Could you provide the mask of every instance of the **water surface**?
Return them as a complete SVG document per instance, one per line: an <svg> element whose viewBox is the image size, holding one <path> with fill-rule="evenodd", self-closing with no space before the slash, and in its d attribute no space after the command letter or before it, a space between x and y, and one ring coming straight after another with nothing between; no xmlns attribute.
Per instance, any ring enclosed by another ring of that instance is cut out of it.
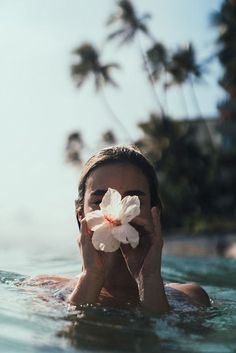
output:
<svg viewBox="0 0 236 353"><path fill-rule="evenodd" d="M59 255L44 253L30 255L16 249L17 250L2 250L0 254L0 346L0 351L10 353L69 352L156 352L169 353L173 352L236 353L235 333L236 329L236 261L217 257L185 257L165 256L163 260L163 276L166 282L195 282L200 284L209 294L212 300L212 307L198 309L190 305L178 305L172 303L175 307L170 314L152 317L135 308L116 309L88 306L78 310L63 304L55 299L44 301L40 297L44 293L42 288L26 288L15 285L16 283L30 276L42 273L46 274L77 275L80 271L79 258L73 253Z"/></svg>

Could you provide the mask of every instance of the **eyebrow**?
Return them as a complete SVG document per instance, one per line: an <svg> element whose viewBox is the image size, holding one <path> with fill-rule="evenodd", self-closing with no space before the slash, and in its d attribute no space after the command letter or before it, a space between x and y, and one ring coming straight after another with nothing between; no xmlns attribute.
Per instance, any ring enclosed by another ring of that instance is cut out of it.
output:
<svg viewBox="0 0 236 353"><path fill-rule="evenodd" d="M146 195L145 192L144 192L140 190L129 190L124 193L124 196L144 196ZM102 196L108 191L105 189L97 189L91 192L91 196Z"/></svg>

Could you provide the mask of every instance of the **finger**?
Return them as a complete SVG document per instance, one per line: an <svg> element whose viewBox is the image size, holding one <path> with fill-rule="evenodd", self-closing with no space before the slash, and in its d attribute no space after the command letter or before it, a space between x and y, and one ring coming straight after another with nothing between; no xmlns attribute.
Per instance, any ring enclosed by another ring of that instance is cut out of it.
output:
<svg viewBox="0 0 236 353"><path fill-rule="evenodd" d="M80 238L80 243L82 243L88 240L89 239L91 239L91 236L93 232L88 228L87 222L85 218L84 217L81 221Z"/></svg>
<svg viewBox="0 0 236 353"><path fill-rule="evenodd" d="M94 232L90 230L88 226L88 224L86 218L83 218L81 221L81 233L88 235L92 235L93 233Z"/></svg>
<svg viewBox="0 0 236 353"><path fill-rule="evenodd" d="M145 233L151 233L153 232L153 228L152 219L148 219L140 217L136 217L136 218L131 221L133 222L130 222L131 225L135 227L136 225L140 230L140 226Z"/></svg>
<svg viewBox="0 0 236 353"><path fill-rule="evenodd" d="M152 207L151 211L153 224L154 228L154 231L155 237L159 238L157 239L162 239L161 234L161 228L160 217L160 213L157 207Z"/></svg>

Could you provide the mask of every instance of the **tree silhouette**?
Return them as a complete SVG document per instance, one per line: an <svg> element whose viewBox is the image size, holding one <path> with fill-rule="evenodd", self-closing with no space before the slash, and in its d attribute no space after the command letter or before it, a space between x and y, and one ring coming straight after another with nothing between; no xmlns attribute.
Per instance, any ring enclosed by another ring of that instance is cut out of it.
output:
<svg viewBox="0 0 236 353"><path fill-rule="evenodd" d="M147 13L139 17L131 1L127 0L122 0L117 2L117 8L115 13L110 16L107 22L108 25L115 24L121 25L120 27L110 34L107 38L109 40L120 39L120 45L127 44L131 42L136 38L138 39L138 43L140 52L143 60L144 66L148 80L151 85L152 92L154 96L155 101L157 102L158 108L161 112L162 116L166 116L162 105L155 88L153 78L150 69L146 52L143 50L141 42L139 35L141 33L145 34L152 42L156 43L156 41L145 23L151 16Z"/></svg>
<svg viewBox="0 0 236 353"><path fill-rule="evenodd" d="M116 23L120 23L122 27L113 32L108 36L108 40L116 38L120 38L120 44L128 43L133 40L139 31L147 35L150 35L147 27L144 21L150 18L150 14L145 14L139 18L136 13L135 9L131 2L127 0L122 0L117 2L117 9L116 13L111 15L107 22L108 25Z"/></svg>
<svg viewBox="0 0 236 353"><path fill-rule="evenodd" d="M101 138L102 142L106 144L107 145L113 145L117 143L117 139L113 131L112 130L108 130L103 133Z"/></svg>
<svg viewBox="0 0 236 353"><path fill-rule="evenodd" d="M154 80L159 80L163 73L167 69L169 60L169 55L167 50L165 46L160 42L155 42L153 46L149 49L147 51L147 57L150 64L151 68L152 75Z"/></svg>
<svg viewBox="0 0 236 353"><path fill-rule="evenodd" d="M120 45L129 44L134 40L138 40L146 71L155 93L155 84L160 83L165 90L177 85L180 90L184 85L189 84L198 115L206 126L213 149L209 149L208 144L201 135L201 120L192 121L185 119L178 122L165 114L160 103L161 112L150 114L149 120L138 124L144 135L136 143L141 149L152 161L158 173L161 186L162 196L165 203L164 226L170 229L174 227L182 227L186 230L193 230L195 226L204 223L211 226L211 219L235 216L235 202L233 196L235 174L231 172L231 166L235 158L235 150L231 150L229 159L227 150L221 153L214 146L207 123L202 114L197 98L194 84L202 80L204 72L204 66L197 61L194 45L190 44L173 51L169 50L163 43L155 39L145 22L151 16L147 14L139 16L131 1L117 1L117 10L109 19L108 24L115 26L113 32L108 36L108 40L118 40ZM221 32L218 41L219 58L225 65L225 72L221 82L228 92L227 100L228 104L221 112L226 120L233 115L234 110L229 111L230 104L235 104L235 114L236 112L236 76L234 75L236 67L236 47L233 40L236 32L236 26L234 18L236 14L232 9L232 3L236 8L236 0L229 1L225 0L219 13L214 15L215 24L221 26ZM114 113L104 94L104 88L108 85L118 87L112 75L112 70L120 67L117 63L103 64L99 53L90 43L85 43L76 49L74 53L79 61L71 66L71 73L80 89L86 81L92 78L97 92L101 94L105 104L115 122L126 132L125 128ZM67 160L80 162L83 145L80 141L80 136L75 133L69 136L67 147ZM114 130L107 130L101 137L100 144L113 144L117 142ZM142 47L140 39L143 35L151 41L150 47L146 51ZM232 77L230 69L234 70ZM224 192L220 191L224 186Z"/></svg>
<svg viewBox="0 0 236 353"><path fill-rule="evenodd" d="M226 92L226 98L219 102L218 106L221 116L223 120L231 120L236 121L236 44L236 0L224 0L219 11L214 12L211 17L211 22L213 26L217 27L219 32L216 44L217 44L218 51L217 56L224 69L223 77L219 80L219 83Z"/></svg>
<svg viewBox="0 0 236 353"><path fill-rule="evenodd" d="M91 44L86 43L78 47L72 52L79 57L79 62L71 66L71 73L73 77L77 83L77 87L80 88L84 82L88 79L90 75L93 75L94 79L95 86L98 91L102 89L105 84L110 84L117 87L116 83L112 78L110 74L111 69L120 67L117 63L111 63L103 66L100 62L99 54Z"/></svg>
<svg viewBox="0 0 236 353"><path fill-rule="evenodd" d="M152 160L159 177L161 194L164 205L164 215L163 219L165 228L181 227L190 228L197 218L201 217L202 213L209 213L209 206L212 200L211 189L211 175L212 171L211 166L211 154L206 154L198 143L196 137L197 130L195 125L186 124L182 121L172 120L167 117L163 119L155 113L149 115L149 120L139 125L144 134L142 138L138 141L138 145L147 156Z"/></svg>
<svg viewBox="0 0 236 353"><path fill-rule="evenodd" d="M77 131L70 134L67 139L66 150L66 162L71 163L71 164L76 166L80 166L82 162L82 152L85 144L84 143L82 135L80 132Z"/></svg>
<svg viewBox="0 0 236 353"><path fill-rule="evenodd" d="M165 84L167 88L174 86L172 85L177 85L181 88L186 82L190 83L192 90L194 90L193 85L193 79L201 80L200 79L202 75L200 65L197 64L195 55L195 51L193 46L194 45L190 44L180 48L175 51L171 57L168 65L167 70L171 76L171 80ZM185 107L187 106L185 98L183 94L183 99ZM199 106L197 103L198 114L200 114L199 110ZM196 98L195 102L198 100Z"/></svg>
<svg viewBox="0 0 236 353"><path fill-rule="evenodd" d="M107 99L104 92L104 87L106 84L110 84L115 87L119 86L112 78L110 73L111 69L121 67L116 63L111 63L104 65L100 62L99 52L89 43L85 43L78 47L73 52L79 59L78 63L71 65L71 73L77 84L77 87L80 88L84 83L87 80L93 75L96 90L102 93L103 102L108 110L110 115L113 120L121 129L130 141L130 136L126 128L114 112Z"/></svg>
<svg viewBox="0 0 236 353"><path fill-rule="evenodd" d="M150 80L153 85L158 81L162 80L162 89L164 90L165 102L165 109L162 109L162 116L165 117L165 112L169 111L168 110L167 103L166 91L167 77L167 70L169 62L169 53L167 49L162 42L154 41L154 43L151 48L148 49L146 53L147 55L148 64L150 65L150 74L149 72ZM164 76L164 81L163 79Z"/></svg>
<svg viewBox="0 0 236 353"><path fill-rule="evenodd" d="M188 112L186 100L182 87L186 83L190 85L191 90L197 113L199 118L203 120L209 139L210 145L214 150L214 141L206 120L204 118L201 111L200 105L197 98L194 85L195 82L199 82L202 78L203 74L203 67L197 63L195 50L193 44L189 43L189 44L176 50L171 57L168 65L167 66L167 71L171 76L171 80L165 84L168 89L174 85L178 85L182 94L182 98L184 107L186 112Z"/></svg>

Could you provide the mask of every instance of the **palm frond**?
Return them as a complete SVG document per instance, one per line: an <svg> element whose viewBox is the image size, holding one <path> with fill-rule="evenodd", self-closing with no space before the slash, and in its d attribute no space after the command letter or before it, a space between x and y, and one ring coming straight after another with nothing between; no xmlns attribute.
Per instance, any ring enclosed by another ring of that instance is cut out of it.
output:
<svg viewBox="0 0 236 353"><path fill-rule="evenodd" d="M131 28L128 30L127 31L125 35L124 35L119 44L119 46L121 46L125 44L130 43L134 38L136 33L135 29Z"/></svg>
<svg viewBox="0 0 236 353"><path fill-rule="evenodd" d="M112 33L107 36L107 40L111 40L120 36L124 34L128 29L129 28L121 28L123 29L116 30L116 31Z"/></svg>
<svg viewBox="0 0 236 353"><path fill-rule="evenodd" d="M144 14L142 17L138 18L136 11L130 0L122 0L117 2L117 11L115 14L111 15L106 24L112 24L116 22L120 22L123 27L110 34L108 37L108 40L114 39L119 37L123 37L121 40L120 45L129 42L134 39L137 32L140 31L146 34L149 34L148 27L143 23L151 16L148 14Z"/></svg>
<svg viewBox="0 0 236 353"><path fill-rule="evenodd" d="M122 13L121 14L121 15L123 18L128 20L136 18L136 15L135 10L131 2L132 1L126 0L122 0L118 2L118 6Z"/></svg>
<svg viewBox="0 0 236 353"><path fill-rule="evenodd" d="M112 86L117 87L118 87L118 84L114 81L110 75L110 73L109 72L112 67L117 67L117 64L111 64L103 66L100 69L102 77L103 77L105 83L110 83Z"/></svg>
<svg viewBox="0 0 236 353"><path fill-rule="evenodd" d="M102 141L106 144L108 144L113 145L117 143L117 139L113 131L112 130L109 130L105 131L102 135Z"/></svg>

